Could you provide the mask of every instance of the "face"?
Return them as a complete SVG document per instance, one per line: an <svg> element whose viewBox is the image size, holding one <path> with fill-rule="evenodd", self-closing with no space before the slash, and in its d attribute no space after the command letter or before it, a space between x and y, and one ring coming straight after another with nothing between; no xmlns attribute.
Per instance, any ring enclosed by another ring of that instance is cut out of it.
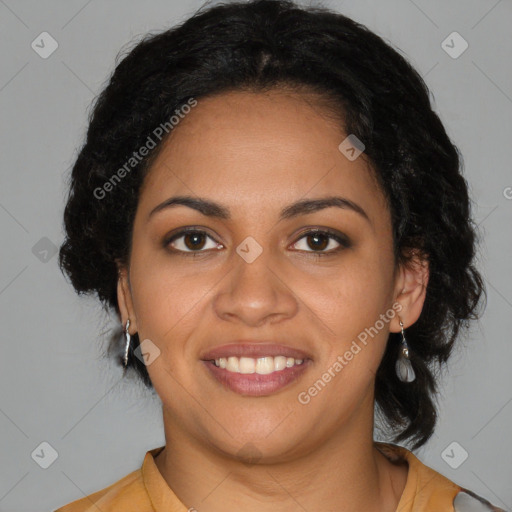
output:
<svg viewBox="0 0 512 512"><path fill-rule="evenodd" d="M373 389L375 376L390 331L399 332L398 314L407 328L419 316L424 298L425 273L394 266L390 213L383 195L373 178L364 155L350 159L337 147L348 135L315 104L314 98L275 90L268 93L232 92L201 99L172 132L145 179L135 217L130 264L119 283L118 296L124 323L130 317L130 333L138 333L150 356L147 367L153 386L163 402L166 430L185 435L190 441L235 457L256 455L270 461L298 457L343 432L367 436L373 412ZM175 197L187 196L197 203L181 204L164 204ZM313 202L328 198L338 198L329 203Z"/></svg>

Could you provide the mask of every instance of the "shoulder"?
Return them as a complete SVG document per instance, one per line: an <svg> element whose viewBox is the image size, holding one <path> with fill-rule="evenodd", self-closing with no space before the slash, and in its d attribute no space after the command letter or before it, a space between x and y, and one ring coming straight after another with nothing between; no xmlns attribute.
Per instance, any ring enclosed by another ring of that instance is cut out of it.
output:
<svg viewBox="0 0 512 512"><path fill-rule="evenodd" d="M456 512L506 512L505 510L492 505L490 502L473 492L467 489L462 488L460 492L455 497L453 502L454 510Z"/></svg>
<svg viewBox="0 0 512 512"><path fill-rule="evenodd" d="M411 511L426 512L432 510L443 510L457 512L507 512L493 505L484 498L452 481L432 468L426 465L412 452L404 447L389 443L376 442L376 446L391 462L398 463L406 461L409 467L406 485L401 498L398 509L407 512Z"/></svg>
<svg viewBox="0 0 512 512"><path fill-rule="evenodd" d="M141 469L139 469L129 474L107 487L82 498L74 501L55 510L54 512L75 512L96 511L99 509L103 512L109 512L115 510L123 510L124 512L141 511L140 506L147 504L145 500L147 495L144 488Z"/></svg>

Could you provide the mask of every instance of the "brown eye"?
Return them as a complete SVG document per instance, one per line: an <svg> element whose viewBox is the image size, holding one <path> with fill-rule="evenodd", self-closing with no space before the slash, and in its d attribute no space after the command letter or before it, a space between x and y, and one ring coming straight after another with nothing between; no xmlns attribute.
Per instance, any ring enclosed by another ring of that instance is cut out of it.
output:
<svg viewBox="0 0 512 512"><path fill-rule="evenodd" d="M200 249L204 246L205 240L205 235L201 233L187 233L183 238L184 244L188 249L192 250L196 250Z"/></svg>
<svg viewBox="0 0 512 512"><path fill-rule="evenodd" d="M344 235L333 232L321 230L313 230L304 233L294 245L296 246L303 241L302 247L295 247L299 250L307 252L318 253L318 255L335 253L344 248L351 247L351 243Z"/></svg>
<svg viewBox="0 0 512 512"><path fill-rule="evenodd" d="M315 250L324 250L329 244L330 238L326 235L318 233L313 233L315 234L310 234L305 237L307 241L308 246Z"/></svg>
<svg viewBox="0 0 512 512"><path fill-rule="evenodd" d="M219 244L212 239L206 232L197 230L184 230L172 236L164 245L170 245L175 250L181 252L204 252L208 249L218 248ZM208 239L212 240L213 244L209 246L205 246Z"/></svg>

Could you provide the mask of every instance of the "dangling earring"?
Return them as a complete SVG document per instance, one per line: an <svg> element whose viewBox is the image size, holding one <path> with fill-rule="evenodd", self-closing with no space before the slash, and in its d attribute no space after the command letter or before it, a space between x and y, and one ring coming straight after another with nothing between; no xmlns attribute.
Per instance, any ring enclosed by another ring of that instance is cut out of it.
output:
<svg viewBox="0 0 512 512"><path fill-rule="evenodd" d="M123 360L123 366L126 371L128 364L128 354L130 345L131 337L129 331L130 320L128 319L126 323L125 331L124 329L126 339L125 350Z"/></svg>
<svg viewBox="0 0 512 512"><path fill-rule="evenodd" d="M409 355L408 347L404 332L402 320L400 318L400 323L402 335L402 345L400 353L395 365L396 373L399 379L403 382L411 382L415 380L416 376L410 360Z"/></svg>

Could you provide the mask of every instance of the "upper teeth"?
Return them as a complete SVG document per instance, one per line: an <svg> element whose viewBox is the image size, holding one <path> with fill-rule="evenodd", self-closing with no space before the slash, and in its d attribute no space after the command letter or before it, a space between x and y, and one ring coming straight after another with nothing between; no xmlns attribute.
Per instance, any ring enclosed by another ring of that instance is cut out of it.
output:
<svg viewBox="0 0 512 512"><path fill-rule="evenodd" d="M215 365L228 371L245 374L250 374L254 373L261 374L267 374L297 365L303 364L303 359L295 359L291 357L279 356L274 357L268 356L258 358L240 357L240 358L232 356L227 358L220 358L215 360Z"/></svg>

